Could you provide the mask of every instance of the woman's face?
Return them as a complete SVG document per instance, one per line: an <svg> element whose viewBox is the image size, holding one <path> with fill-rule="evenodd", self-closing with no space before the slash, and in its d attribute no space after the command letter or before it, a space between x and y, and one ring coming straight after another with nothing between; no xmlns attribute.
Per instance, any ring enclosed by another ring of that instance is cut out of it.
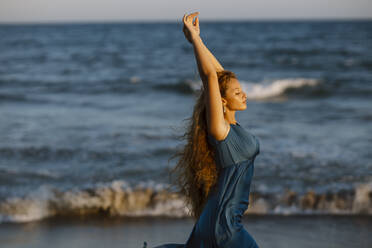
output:
<svg viewBox="0 0 372 248"><path fill-rule="evenodd" d="M228 85L224 99L226 100L225 104L228 109L233 111L236 110L245 110L247 106L246 107L247 96L246 94L241 87L240 82L236 79L231 79Z"/></svg>

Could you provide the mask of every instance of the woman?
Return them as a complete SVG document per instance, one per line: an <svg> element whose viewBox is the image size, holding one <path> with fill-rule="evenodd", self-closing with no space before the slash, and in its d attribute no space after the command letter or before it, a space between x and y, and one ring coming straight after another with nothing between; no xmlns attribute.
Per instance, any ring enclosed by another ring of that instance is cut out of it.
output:
<svg viewBox="0 0 372 248"><path fill-rule="evenodd" d="M199 21L197 16L200 12L196 12L189 15L184 15L183 20L184 25L183 30L186 38L193 46L199 72L203 84L203 88L193 111L193 115L190 119L190 125L185 135L188 142L183 151L175 155L181 157L173 172L178 172L177 182L181 187L181 192L185 195L192 208L191 212L193 217L197 220L189 237L185 244L168 243L154 248L205 248L209 247L228 248L258 248L257 244L250 234L246 231L241 222L241 218L248 205L251 180L253 176L255 158L259 153L259 143L256 137L239 125L235 118L235 111L246 110L246 95L234 73L225 70L205 46L200 38Z"/></svg>

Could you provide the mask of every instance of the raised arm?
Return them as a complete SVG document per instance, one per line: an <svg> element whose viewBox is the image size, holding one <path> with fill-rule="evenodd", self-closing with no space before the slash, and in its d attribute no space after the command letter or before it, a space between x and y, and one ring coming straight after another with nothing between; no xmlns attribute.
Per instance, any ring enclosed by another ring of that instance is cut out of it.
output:
<svg viewBox="0 0 372 248"><path fill-rule="evenodd" d="M205 43L202 43L202 47L206 52L212 63L216 72L218 72L224 70L224 69L217 59L216 58L204 44ZM191 34L186 25L185 24L183 30L187 40L192 44L192 41ZM200 35L199 22L199 21L198 17L196 17L194 22L193 23L193 27L198 36ZM194 13L189 15L189 18L192 18L200 12L196 12ZM185 18L186 14L184 17Z"/></svg>
<svg viewBox="0 0 372 248"><path fill-rule="evenodd" d="M206 94L206 107L208 132L218 140L223 139L229 130L230 126L225 121L223 112L221 96L219 88L218 80L216 71L224 69L222 67L206 47L199 35L198 17L194 23L193 18L200 12L196 12L189 15L185 15L183 19L185 27L187 31L185 35L189 34L189 41L192 43L200 77L203 83Z"/></svg>
<svg viewBox="0 0 372 248"><path fill-rule="evenodd" d="M203 46L204 50L206 50L207 53L214 66L216 72L223 71L224 69L217 59L216 58L204 44L203 42Z"/></svg>

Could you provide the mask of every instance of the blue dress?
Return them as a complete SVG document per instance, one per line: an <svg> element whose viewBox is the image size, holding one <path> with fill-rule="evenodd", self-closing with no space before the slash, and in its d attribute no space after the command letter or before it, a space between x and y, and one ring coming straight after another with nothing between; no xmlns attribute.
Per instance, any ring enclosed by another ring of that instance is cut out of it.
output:
<svg viewBox="0 0 372 248"><path fill-rule="evenodd" d="M251 181L254 173L254 162L255 158L259 153L259 141L255 136L246 130L238 124L230 124L230 129L225 139L218 141L212 136L208 134L208 142L216 148L216 155L215 160L219 171L219 175L217 183L211 190L204 208L192 231L185 244L167 243L153 248L258 248L258 245L251 235L246 231L241 222L241 218L248 207Z"/></svg>

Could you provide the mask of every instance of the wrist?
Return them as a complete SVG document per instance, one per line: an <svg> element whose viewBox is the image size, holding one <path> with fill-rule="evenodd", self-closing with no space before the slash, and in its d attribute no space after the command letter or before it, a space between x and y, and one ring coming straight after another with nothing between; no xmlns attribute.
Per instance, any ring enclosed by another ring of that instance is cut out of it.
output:
<svg viewBox="0 0 372 248"><path fill-rule="evenodd" d="M201 41L201 37L199 35L195 34L193 35L191 35L191 41L192 43L196 42Z"/></svg>

